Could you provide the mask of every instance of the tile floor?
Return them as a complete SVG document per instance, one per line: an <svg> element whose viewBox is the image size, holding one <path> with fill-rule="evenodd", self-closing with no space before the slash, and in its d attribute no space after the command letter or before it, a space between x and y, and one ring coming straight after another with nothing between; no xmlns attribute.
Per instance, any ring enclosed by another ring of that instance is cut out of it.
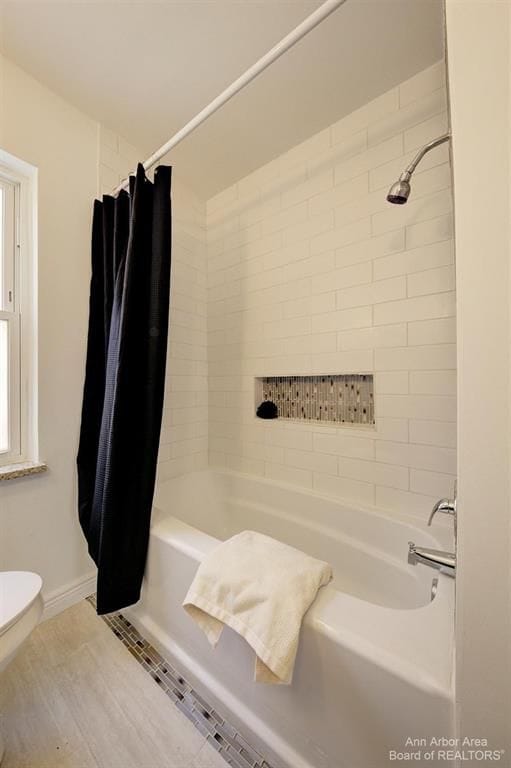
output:
<svg viewBox="0 0 511 768"><path fill-rule="evenodd" d="M175 706L93 610L88 602L82 601L37 628L2 676L0 688L1 726L6 748L2 768L226 768L227 764L201 734Z"/></svg>

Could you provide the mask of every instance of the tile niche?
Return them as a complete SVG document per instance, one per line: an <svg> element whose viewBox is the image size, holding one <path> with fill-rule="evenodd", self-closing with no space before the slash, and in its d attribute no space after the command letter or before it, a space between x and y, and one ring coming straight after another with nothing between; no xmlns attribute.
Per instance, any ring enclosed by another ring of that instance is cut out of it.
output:
<svg viewBox="0 0 511 768"><path fill-rule="evenodd" d="M373 426L375 422L373 384L373 374L321 374L323 375L259 377L255 381L255 393L256 409L263 401L273 401L277 407L279 419L324 422L362 426Z"/></svg>

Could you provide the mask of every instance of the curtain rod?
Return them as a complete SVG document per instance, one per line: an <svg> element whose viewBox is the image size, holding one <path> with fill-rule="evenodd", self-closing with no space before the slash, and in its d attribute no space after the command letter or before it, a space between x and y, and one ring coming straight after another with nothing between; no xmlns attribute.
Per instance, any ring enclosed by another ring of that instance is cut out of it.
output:
<svg viewBox="0 0 511 768"><path fill-rule="evenodd" d="M204 108L144 162L143 166L146 171L151 168L169 152L228 101L252 81L268 67L343 4L347 0L327 0L256 62ZM114 191L113 195L128 187L129 179L124 179Z"/></svg>

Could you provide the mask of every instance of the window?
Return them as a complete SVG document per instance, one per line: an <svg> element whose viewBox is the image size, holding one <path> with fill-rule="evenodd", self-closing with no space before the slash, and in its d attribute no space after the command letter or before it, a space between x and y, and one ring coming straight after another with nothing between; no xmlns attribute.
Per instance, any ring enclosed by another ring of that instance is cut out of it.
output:
<svg viewBox="0 0 511 768"><path fill-rule="evenodd" d="M32 428L35 410L34 391L34 380L35 366L32 358L35 347L33 300L33 287L35 280L32 249L33 211L31 213L32 191L31 175L22 173L31 167L13 158L13 164L3 165L7 153L0 153L0 466L35 459L35 435Z"/></svg>

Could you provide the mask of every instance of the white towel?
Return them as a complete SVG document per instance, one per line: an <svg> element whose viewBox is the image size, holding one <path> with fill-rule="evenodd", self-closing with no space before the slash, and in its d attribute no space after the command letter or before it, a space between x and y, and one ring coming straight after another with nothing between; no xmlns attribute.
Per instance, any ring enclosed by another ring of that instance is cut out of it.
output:
<svg viewBox="0 0 511 768"><path fill-rule="evenodd" d="M224 542L209 554L200 565L183 604L184 608L204 632L213 647L217 644L225 624L244 637L256 653L255 682L291 683L301 624L304 615L315 598L319 588L327 584L332 578L332 570L329 564L313 558L296 549L262 534L246 530Z"/></svg>

